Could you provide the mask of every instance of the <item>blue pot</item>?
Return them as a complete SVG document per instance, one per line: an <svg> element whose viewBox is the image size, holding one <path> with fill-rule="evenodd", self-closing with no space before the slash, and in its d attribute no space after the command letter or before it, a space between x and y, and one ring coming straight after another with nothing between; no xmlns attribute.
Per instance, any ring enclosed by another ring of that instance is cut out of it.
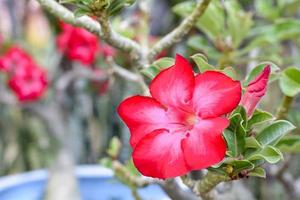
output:
<svg viewBox="0 0 300 200"><path fill-rule="evenodd" d="M130 189L129 189L113 177L113 172L109 169L94 165L78 166L75 173L78 178L82 200L133 200ZM48 174L47 170L38 170L30 172L0 178L0 200L42 200L46 185ZM158 185L151 185L138 191L143 200L168 200L168 198Z"/></svg>

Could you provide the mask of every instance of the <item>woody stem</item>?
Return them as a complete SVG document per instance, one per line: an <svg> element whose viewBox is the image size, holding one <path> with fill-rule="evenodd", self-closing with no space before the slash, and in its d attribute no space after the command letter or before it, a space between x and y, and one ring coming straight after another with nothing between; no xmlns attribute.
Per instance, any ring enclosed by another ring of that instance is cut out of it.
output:
<svg viewBox="0 0 300 200"><path fill-rule="evenodd" d="M219 183L224 182L231 180L228 176L223 175L212 172L209 171L204 177L203 179L196 183L195 188L196 191L195 192L199 194L204 200L210 200L214 198L210 195L210 193Z"/></svg>
<svg viewBox="0 0 300 200"><path fill-rule="evenodd" d="M119 34L112 30L109 22L107 17L103 19L100 23L102 27L96 21L91 18L87 16L77 17L69 10L57 2L53 0L37 0L43 8L44 8L52 14L61 20L72 25L84 28L89 31L101 37L108 43L114 47L121 50L125 52L133 52L136 54L141 52L141 48L139 44L134 41Z"/></svg>
<svg viewBox="0 0 300 200"><path fill-rule="evenodd" d="M207 8L211 0L202 0L197 3L197 4L193 12L186 18L185 18L179 26L165 36L154 45L150 51L148 55L148 58L150 62L154 60L155 56L159 54L161 51L170 47L174 44L182 40L185 35L187 35L199 18L203 15Z"/></svg>

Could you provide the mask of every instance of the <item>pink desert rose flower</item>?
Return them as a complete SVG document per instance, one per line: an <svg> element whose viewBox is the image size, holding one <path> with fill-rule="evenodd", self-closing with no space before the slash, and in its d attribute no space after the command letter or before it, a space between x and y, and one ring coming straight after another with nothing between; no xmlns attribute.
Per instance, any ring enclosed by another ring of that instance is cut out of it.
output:
<svg viewBox="0 0 300 200"><path fill-rule="evenodd" d="M27 65L31 63L32 61L31 57L23 50L20 48L16 46L12 46L0 59L0 71L7 72L8 72L19 66Z"/></svg>
<svg viewBox="0 0 300 200"><path fill-rule="evenodd" d="M14 72L13 74L8 81L8 84L10 88L15 94L20 102L26 102L39 100L47 90L48 84L46 71L32 63L31 65L26 65L17 67Z"/></svg>
<svg viewBox="0 0 300 200"><path fill-rule="evenodd" d="M62 32L58 35L57 40L56 42L59 49L65 54L68 59L81 62L82 64L89 65L93 63L95 59L96 55L99 50L100 47L99 42L97 36L96 36L84 29L76 27L74 27L68 24L62 23L61 24Z"/></svg>
<svg viewBox="0 0 300 200"><path fill-rule="evenodd" d="M192 170L196 170L206 168L223 160L225 156L226 148L226 142L222 136L222 132L229 124L229 120L224 116L233 110L239 103L241 96L241 86L239 81L234 81L223 73L214 71L209 71L195 75L189 63L184 57L177 55L175 61L175 65L168 68L159 73L153 80L150 85L150 89L151 97L141 96L135 96L127 98L119 105L118 110L119 115L129 128L131 133L130 143L133 149L133 160L136 167L143 175L153 177L164 179L183 175Z"/></svg>
<svg viewBox="0 0 300 200"><path fill-rule="evenodd" d="M261 73L253 80L249 83L243 96L241 101L241 105L243 105L246 111L248 116L251 116L253 113L258 103L265 94L267 89L267 85L269 78L271 70L270 66L268 64Z"/></svg>
<svg viewBox="0 0 300 200"><path fill-rule="evenodd" d="M46 71L45 71L37 65L30 55L22 49L16 46L12 46L0 59L0 69L7 74L8 78L8 83L7 81L9 87L16 96L20 102L34 101L40 99L47 89L48 84Z"/></svg>

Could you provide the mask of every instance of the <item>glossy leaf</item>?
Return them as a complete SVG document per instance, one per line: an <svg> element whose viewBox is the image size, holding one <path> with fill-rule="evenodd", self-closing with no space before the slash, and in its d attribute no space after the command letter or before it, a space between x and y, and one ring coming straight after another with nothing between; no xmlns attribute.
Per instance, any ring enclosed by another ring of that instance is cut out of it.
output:
<svg viewBox="0 0 300 200"><path fill-rule="evenodd" d="M153 62L150 66L145 69L141 70L141 73L148 77L148 78L153 79L160 71L169 67L173 65L174 65L174 59L172 58L167 57L163 57Z"/></svg>
<svg viewBox="0 0 300 200"><path fill-rule="evenodd" d="M173 65L174 65L174 58L168 57L165 57L161 58L155 61L150 65L153 66L161 70L164 69L165 69Z"/></svg>
<svg viewBox="0 0 300 200"><path fill-rule="evenodd" d="M108 14L111 15L115 15L119 13L123 8L131 5L136 1L133 0L112 0L114 1L110 1L110 3L107 9Z"/></svg>
<svg viewBox="0 0 300 200"><path fill-rule="evenodd" d="M246 132L245 128L246 120L246 113L243 107L239 106L233 113L230 117L230 124L228 128L224 131L223 135L227 143L228 149L228 153L234 157L241 155L244 150L245 146L245 142Z"/></svg>
<svg viewBox="0 0 300 200"><path fill-rule="evenodd" d="M254 169L255 165L254 167L254 164L247 160L235 160L230 163L231 164L233 165L233 175L237 175L239 173L244 170L250 170Z"/></svg>
<svg viewBox="0 0 300 200"><path fill-rule="evenodd" d="M235 80L237 79L237 74L233 67L227 67L221 71L223 72L223 73Z"/></svg>
<svg viewBox="0 0 300 200"><path fill-rule="evenodd" d="M249 172L248 175L251 176L263 178L266 178L266 172L264 168L260 167L256 167L256 168Z"/></svg>
<svg viewBox="0 0 300 200"><path fill-rule="evenodd" d="M252 154L247 158L249 161L256 160L260 160L262 159L268 162L269 163L274 164L280 161L283 157L282 153L276 148L271 146L267 146L261 150L257 151Z"/></svg>
<svg viewBox="0 0 300 200"><path fill-rule="evenodd" d="M209 58L218 59L220 55L220 54L212 45L209 41L202 36L198 35L194 35L188 38L187 45L198 52L202 52L206 55L208 55L211 57Z"/></svg>
<svg viewBox="0 0 300 200"><path fill-rule="evenodd" d="M256 137L257 141L263 146L270 145L272 144L273 146L281 138L289 132L295 128L295 126L289 122L285 120L279 120L271 124L260 132Z"/></svg>
<svg viewBox="0 0 300 200"><path fill-rule="evenodd" d="M249 148L258 149L262 148L262 147L259 142L254 138L256 137L254 137L250 136L252 137L248 137L245 139L246 145L245 143L245 148Z"/></svg>
<svg viewBox="0 0 300 200"><path fill-rule="evenodd" d="M203 15L201 17L196 24L196 27L200 30L204 32L211 40L211 41L215 41L220 34L224 31L225 17L224 9L223 8L220 2L216 0L213 0L209 5L207 9ZM194 10L196 3L193 1L185 1L173 7L173 11L177 14L183 17L187 16L190 13Z"/></svg>
<svg viewBox="0 0 300 200"><path fill-rule="evenodd" d="M190 57L193 59L197 66L200 72L202 73L209 70L215 70L215 68L207 62L209 61L207 59L203 54L197 53L199 54L196 54Z"/></svg>
<svg viewBox="0 0 300 200"><path fill-rule="evenodd" d="M256 109L253 114L251 118L248 121L248 127L246 128L250 129L252 126L257 125L262 123L267 122L275 118L273 116L272 114L265 111L264 111L257 109Z"/></svg>
<svg viewBox="0 0 300 200"><path fill-rule="evenodd" d="M141 70L141 73L148 77L148 78L153 79L160 71L160 70L153 66L149 66L151 67L147 67L146 69Z"/></svg>
<svg viewBox="0 0 300 200"><path fill-rule="evenodd" d="M274 1L272 0L265 0L261 1L257 0L259 1L255 1L255 7L257 11L258 14L263 17L270 20L276 19L280 14L280 9L274 6Z"/></svg>
<svg viewBox="0 0 300 200"><path fill-rule="evenodd" d="M74 11L74 16L76 17L80 17L86 15L88 15L90 12L90 10L88 9L79 8Z"/></svg>
<svg viewBox="0 0 300 200"><path fill-rule="evenodd" d="M287 135L281 139L276 146L278 148L283 152L288 153L299 153L300 151L300 136L298 135Z"/></svg>
<svg viewBox="0 0 300 200"><path fill-rule="evenodd" d="M283 93L288 96L292 97L300 93L300 69L295 67L290 67L286 69L285 69L281 75L280 80L280 87Z"/></svg>
<svg viewBox="0 0 300 200"><path fill-rule="evenodd" d="M250 28L253 24L252 18L252 14L244 12L237 1L225 1L224 3L227 13L227 21L228 31L232 39L233 45L235 48L239 47L239 46L243 40L249 33Z"/></svg>

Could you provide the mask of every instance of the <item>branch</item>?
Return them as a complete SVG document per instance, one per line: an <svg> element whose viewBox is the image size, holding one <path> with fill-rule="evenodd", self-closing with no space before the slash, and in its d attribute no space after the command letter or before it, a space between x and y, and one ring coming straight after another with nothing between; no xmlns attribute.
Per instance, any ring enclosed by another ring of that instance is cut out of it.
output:
<svg viewBox="0 0 300 200"><path fill-rule="evenodd" d="M184 19L180 25L171 32L165 36L155 44L152 48L149 53L148 58L150 62L154 60L155 56L157 55L163 50L182 40L183 37L188 34L188 33L197 21L204 13L208 6L211 1L212 0L201 0L196 6L195 10L188 17Z"/></svg>
<svg viewBox="0 0 300 200"><path fill-rule="evenodd" d="M57 2L53 0L37 0L43 7L55 16L65 22L70 24L84 28L89 31L101 37L108 43L114 47L126 52L131 52L140 53L140 46L136 42L125 37L113 31L110 26L107 19L102 20L100 23L102 26L103 24L102 31L100 26L97 22L88 16L84 16L76 18L72 12Z"/></svg>
<svg viewBox="0 0 300 200"><path fill-rule="evenodd" d="M134 175L129 172L127 168L118 161L116 160L114 160L112 164L115 174L118 178L130 187L140 188L141 187L145 187L149 185L154 183L153 180L140 177Z"/></svg>
<svg viewBox="0 0 300 200"><path fill-rule="evenodd" d="M199 194L203 199L212 199L214 198L210 196L210 193L219 183L224 182L231 180L228 176L223 176L225 175L218 174L208 171L208 172L203 178L203 179L196 183L195 188L196 191L195 192Z"/></svg>
<svg viewBox="0 0 300 200"><path fill-rule="evenodd" d="M53 0L37 0L43 8L44 8L52 14L61 20L69 24L80 27L84 28L89 31L101 37L104 34L102 34L100 25L94 20L88 16L84 16L76 18L72 12L57 2Z"/></svg>
<svg viewBox="0 0 300 200"><path fill-rule="evenodd" d="M140 59L140 58L142 51L140 45L134 41L119 34L115 32L112 28L107 15L104 11L100 16L97 16L97 18L101 26L103 34L102 37L106 42L113 46L126 52L130 52L134 54L131 55L135 56L135 59Z"/></svg>
<svg viewBox="0 0 300 200"><path fill-rule="evenodd" d="M110 57L109 56L106 60L109 66L112 70L112 73L114 73L125 79L129 81L135 82L139 82L140 79L138 75L130 71L125 68L122 67L115 63L113 59Z"/></svg>
<svg viewBox="0 0 300 200"><path fill-rule="evenodd" d="M162 188L167 194L171 199L176 200L180 200L184 199L189 200L199 200L199 198L189 190L184 190L175 179L169 179L165 181L158 182Z"/></svg>
<svg viewBox="0 0 300 200"><path fill-rule="evenodd" d="M91 81L96 81L103 82L107 80L108 78L107 74L100 74L94 73L94 71L90 69L79 66L74 66L73 69L66 72L62 74L60 78L57 80L56 85L56 91L59 93L61 93L66 90L69 85L74 81L81 78L90 80Z"/></svg>

